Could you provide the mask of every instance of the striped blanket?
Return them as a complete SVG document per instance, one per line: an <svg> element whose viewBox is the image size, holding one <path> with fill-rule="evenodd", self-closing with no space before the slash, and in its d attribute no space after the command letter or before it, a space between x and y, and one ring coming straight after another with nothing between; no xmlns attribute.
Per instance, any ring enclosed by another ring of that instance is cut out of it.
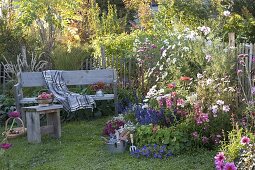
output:
<svg viewBox="0 0 255 170"><path fill-rule="evenodd" d="M70 92L67 87L65 82L62 76L62 71L56 70L46 70L48 71L43 71L42 73L49 90L51 91L58 102L62 104L64 109L68 112L73 112L77 110L82 109L91 108L91 109L95 108L96 105L95 102L92 97L91 97L87 95L83 95L76 93Z"/></svg>

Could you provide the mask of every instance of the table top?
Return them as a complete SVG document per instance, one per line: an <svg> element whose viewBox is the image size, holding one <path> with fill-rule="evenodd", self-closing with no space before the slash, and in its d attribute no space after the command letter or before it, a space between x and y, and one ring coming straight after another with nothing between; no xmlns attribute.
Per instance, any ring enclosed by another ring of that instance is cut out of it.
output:
<svg viewBox="0 0 255 170"><path fill-rule="evenodd" d="M38 105L36 106L22 107L23 110L34 110L38 112L43 111L54 110L58 109L62 109L64 107L61 105L56 104L52 104L48 106L40 106Z"/></svg>

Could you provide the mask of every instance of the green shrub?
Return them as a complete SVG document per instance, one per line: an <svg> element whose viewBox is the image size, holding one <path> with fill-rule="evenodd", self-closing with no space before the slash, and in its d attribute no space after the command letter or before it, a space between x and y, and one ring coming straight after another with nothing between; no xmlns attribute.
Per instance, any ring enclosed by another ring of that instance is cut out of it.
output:
<svg viewBox="0 0 255 170"><path fill-rule="evenodd" d="M57 45L53 52L52 58L53 60L54 65L54 69L65 70L78 70L82 69L84 60L87 59L92 58L92 49L91 49L87 47L73 47L69 52L66 48L66 46L60 44L58 45Z"/></svg>

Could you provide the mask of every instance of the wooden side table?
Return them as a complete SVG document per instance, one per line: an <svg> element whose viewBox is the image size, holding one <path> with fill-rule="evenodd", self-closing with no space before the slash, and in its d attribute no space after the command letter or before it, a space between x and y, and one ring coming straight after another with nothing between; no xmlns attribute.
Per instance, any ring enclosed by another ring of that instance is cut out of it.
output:
<svg viewBox="0 0 255 170"><path fill-rule="evenodd" d="M28 142L33 143L40 143L41 141L41 135L44 134L50 134L52 137L59 138L61 137L61 130L60 115L60 111L63 107L62 105L58 105L52 104L54 105L44 106L36 106L24 107L22 108L26 116L27 128L27 136ZM40 114L46 114L47 118L47 126L40 126Z"/></svg>

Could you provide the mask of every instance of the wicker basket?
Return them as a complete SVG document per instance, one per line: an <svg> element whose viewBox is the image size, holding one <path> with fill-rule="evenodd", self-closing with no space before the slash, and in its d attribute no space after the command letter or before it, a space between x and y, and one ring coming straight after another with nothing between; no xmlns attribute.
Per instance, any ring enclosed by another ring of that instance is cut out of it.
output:
<svg viewBox="0 0 255 170"><path fill-rule="evenodd" d="M26 132L26 127L25 129L24 124L22 120L23 119L18 118L20 117L13 118L11 117L7 119L5 123L5 132L4 132L8 140L9 139L16 138L16 137L24 135ZM12 128L13 129L8 129L8 124L10 120L13 120L14 118L17 124L19 122L20 123L20 127Z"/></svg>
<svg viewBox="0 0 255 170"><path fill-rule="evenodd" d="M42 99L36 98L38 99L36 99L40 107L41 106L48 106L53 103L54 98Z"/></svg>

